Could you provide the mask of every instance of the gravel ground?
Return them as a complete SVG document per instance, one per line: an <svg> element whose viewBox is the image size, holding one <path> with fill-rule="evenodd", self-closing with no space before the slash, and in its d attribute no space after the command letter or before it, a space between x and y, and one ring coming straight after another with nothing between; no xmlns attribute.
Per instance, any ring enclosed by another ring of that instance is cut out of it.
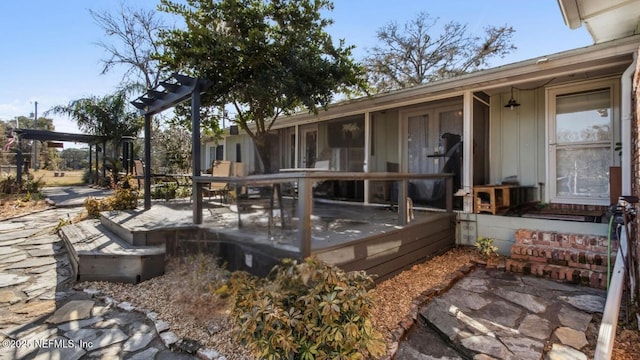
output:
<svg viewBox="0 0 640 360"><path fill-rule="evenodd" d="M101 282L87 282L79 284L79 288L92 288L119 301L127 301L138 307L158 312L158 319L167 321L178 336L193 339L208 347L215 348L230 359L252 359L243 346L237 343L233 336L233 325L228 317L229 303L214 293L222 286L229 273L215 266L216 260L205 255L192 258L172 259L168 264L166 274L136 285ZM393 278L380 283L372 292L374 298L375 308L374 324L390 343L390 333L409 311L412 299L418 296L425 289L439 283L449 274L476 256L476 252L469 250L452 250L427 262L417 265Z"/></svg>

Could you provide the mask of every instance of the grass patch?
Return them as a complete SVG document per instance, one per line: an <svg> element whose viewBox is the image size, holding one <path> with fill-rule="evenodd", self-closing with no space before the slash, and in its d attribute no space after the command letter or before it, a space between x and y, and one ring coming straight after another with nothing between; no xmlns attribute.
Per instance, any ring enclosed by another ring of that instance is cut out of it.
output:
<svg viewBox="0 0 640 360"><path fill-rule="evenodd" d="M77 171L60 171L40 170L35 171L31 171L35 179L39 179L43 182L46 187L66 186L83 185L83 175L84 171L81 170ZM57 172L58 176L55 176Z"/></svg>

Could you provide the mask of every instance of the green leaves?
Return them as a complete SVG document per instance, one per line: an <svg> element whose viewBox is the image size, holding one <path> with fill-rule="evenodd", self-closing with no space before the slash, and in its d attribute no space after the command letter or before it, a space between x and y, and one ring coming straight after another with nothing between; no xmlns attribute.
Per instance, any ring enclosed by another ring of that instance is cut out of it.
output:
<svg viewBox="0 0 640 360"><path fill-rule="evenodd" d="M231 0L208 1L186 0L186 4L163 0L159 9L179 16L184 20L185 28L161 32L160 36L165 52L157 55L164 69L170 72L175 71L210 80L212 85L203 97L203 105L218 106L233 104L237 112L236 123L254 139L265 168L269 171L268 145L264 139L279 116L297 111L303 106L314 112L330 103L336 92L355 91L367 88L363 68L352 59L352 47L345 46L343 40L336 45L325 29L332 21L321 16L321 11L333 9L332 2L325 0Z"/></svg>
<svg viewBox="0 0 640 360"><path fill-rule="evenodd" d="M237 334L258 357L272 359L361 359L365 353L375 358L384 355L386 351L382 336L374 330L370 319L372 302L368 290L373 284L372 279L363 272L354 272L346 273L335 267L327 265L315 259L308 259L300 265L291 260L285 260L273 269L267 279L259 279L244 273L236 273L231 277L230 286L235 296L232 316L240 328Z"/></svg>

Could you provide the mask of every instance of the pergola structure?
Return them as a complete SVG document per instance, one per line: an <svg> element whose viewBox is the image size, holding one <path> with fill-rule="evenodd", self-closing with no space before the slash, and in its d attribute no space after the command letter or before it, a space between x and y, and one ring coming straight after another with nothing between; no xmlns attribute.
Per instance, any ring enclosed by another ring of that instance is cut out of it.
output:
<svg viewBox="0 0 640 360"><path fill-rule="evenodd" d="M100 149L98 144L102 144L103 178L105 175L105 149L107 139L103 136L69 133L32 129L14 129L13 131L19 139L43 141L57 141L72 142L87 143L89 146L89 168L91 171L92 163L92 147L95 146L95 151L96 155L95 166L96 175L98 175L99 168L98 155ZM22 183L22 175L23 155L19 146L16 154L17 168L16 179L18 183Z"/></svg>
<svg viewBox="0 0 640 360"><path fill-rule="evenodd" d="M144 178L144 209L148 210L151 206L151 124L152 116L177 105L191 98L192 138L192 176L200 176L201 170L200 105L200 96L212 83L207 80L194 78L175 73L167 79L160 82L158 86L131 102L145 118L144 123L145 151L144 161L145 165ZM202 224L202 186L196 182L192 182L192 195L194 199L193 220L194 224Z"/></svg>

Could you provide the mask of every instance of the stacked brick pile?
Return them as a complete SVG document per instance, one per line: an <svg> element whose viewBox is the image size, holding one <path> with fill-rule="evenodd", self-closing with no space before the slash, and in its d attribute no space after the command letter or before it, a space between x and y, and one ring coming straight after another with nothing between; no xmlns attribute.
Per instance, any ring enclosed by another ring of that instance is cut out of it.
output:
<svg viewBox="0 0 640 360"><path fill-rule="evenodd" d="M510 257L506 262L506 267L508 271L534 275L552 279L604 289L607 283L608 241L607 236L601 236L518 229L515 233L515 244L511 246ZM611 249L613 256L617 252L618 240L612 240ZM612 265L615 261L615 256L611 257Z"/></svg>

